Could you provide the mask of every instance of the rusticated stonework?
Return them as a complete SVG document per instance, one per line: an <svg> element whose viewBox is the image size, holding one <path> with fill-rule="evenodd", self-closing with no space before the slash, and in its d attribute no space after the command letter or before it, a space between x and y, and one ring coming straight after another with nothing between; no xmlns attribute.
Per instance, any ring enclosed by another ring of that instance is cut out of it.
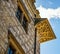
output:
<svg viewBox="0 0 60 54"><path fill-rule="evenodd" d="M10 26L10 25L14 25L14 21L13 20L12 22L13 18L17 18L15 16L16 8L17 10L17 6L16 3L17 5L16 1L14 1L8 0L10 1L4 0L0 0L0 54L2 54L6 53L8 46L8 30Z"/></svg>
<svg viewBox="0 0 60 54"><path fill-rule="evenodd" d="M8 47L9 43L8 38L9 33L8 35L8 30L11 32L17 41L21 46L23 49L25 53L26 54L34 54L34 42L35 32L34 23L32 19L34 18L30 18L30 22L28 22L28 33L27 35L24 29L19 21L16 16L17 6L17 0L0 0L0 54L6 54ZM35 46L37 46L36 51L37 54L39 54L39 47L40 45L37 41L37 45ZM29 15L28 15L30 17L34 17ZM21 0L22 2L25 0ZM24 2L25 6L26 6L26 5ZM26 14L25 11L24 14ZM22 9L22 8L21 7L21 9ZM27 9L26 8L26 10L27 10Z"/></svg>
<svg viewBox="0 0 60 54"><path fill-rule="evenodd" d="M9 46L9 43L11 45L9 41L12 41L12 44L14 40L12 39L9 40L9 30L12 34L12 37L14 37L16 41L17 42L19 43L17 44L15 46L17 45L17 46L16 48L20 48L19 47L20 46L21 46L25 54L34 54L35 51L33 50L36 50L36 54L39 54L40 52L40 43L50 40L55 38L54 34L49 23L47 19L43 20L40 19L42 18L40 18L38 10L36 10L36 8L34 4L35 0L0 0L0 54L7 54ZM16 52L16 53L17 54L23 54L17 51ZM37 33L35 33L35 29L37 28ZM22 23L23 22L19 22L24 20L25 19L27 19ZM39 20L35 22L35 19L37 19ZM20 14L21 13L16 13L18 12L17 11L22 13ZM18 17L15 15L20 15ZM26 23L27 25L24 24ZM19 7L19 11L18 9ZM20 20L21 18L22 20ZM26 28L26 30L24 29ZM25 31L27 30L27 32ZM36 38L36 40L34 39ZM18 44L19 44L19 46L18 46ZM36 37L35 36L36 34ZM26 27L27 26L27 28Z"/></svg>

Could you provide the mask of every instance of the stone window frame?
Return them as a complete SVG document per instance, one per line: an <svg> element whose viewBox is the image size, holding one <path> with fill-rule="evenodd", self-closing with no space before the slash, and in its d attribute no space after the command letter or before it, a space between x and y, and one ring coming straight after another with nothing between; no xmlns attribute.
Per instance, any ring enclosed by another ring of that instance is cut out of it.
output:
<svg viewBox="0 0 60 54"><path fill-rule="evenodd" d="M28 33L28 21L24 14L23 15L23 11L19 8L19 5L16 12L16 16L19 22L20 22L26 33L27 35ZM22 13L19 13L20 12ZM21 15L20 16L20 14L21 14Z"/></svg>
<svg viewBox="0 0 60 54"><path fill-rule="evenodd" d="M9 29L8 31L8 38L9 44L8 45L7 54L8 54L9 47L11 47L11 49L15 52L12 54L21 54L19 53L24 54L25 54L25 52L22 47L18 42L11 31Z"/></svg>

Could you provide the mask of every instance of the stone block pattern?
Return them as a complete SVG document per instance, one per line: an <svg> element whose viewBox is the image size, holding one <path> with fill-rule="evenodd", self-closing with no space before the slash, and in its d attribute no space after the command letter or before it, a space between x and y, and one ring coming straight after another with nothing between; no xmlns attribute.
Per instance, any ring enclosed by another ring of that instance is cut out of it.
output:
<svg viewBox="0 0 60 54"><path fill-rule="evenodd" d="M8 40L8 30L10 30L12 34L13 34L17 41L22 47L26 54L34 54L34 38L35 34L34 23L31 19L31 21L28 25L28 34L26 34L26 33L22 26L16 17L15 13L16 15L17 5L17 0L0 0L0 54L7 54L5 52L7 51L8 43L9 43ZM38 52L39 46L39 44L37 44L37 52ZM40 53L36 53L38 54Z"/></svg>

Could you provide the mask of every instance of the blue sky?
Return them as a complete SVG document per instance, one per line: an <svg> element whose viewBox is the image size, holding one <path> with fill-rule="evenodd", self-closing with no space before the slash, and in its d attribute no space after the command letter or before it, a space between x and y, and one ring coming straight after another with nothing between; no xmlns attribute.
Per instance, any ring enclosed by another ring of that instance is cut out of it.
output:
<svg viewBox="0 0 60 54"><path fill-rule="evenodd" d="M60 0L36 0L36 6L39 7L41 5L46 8L58 8L60 5Z"/></svg>
<svg viewBox="0 0 60 54"><path fill-rule="evenodd" d="M43 54L60 54L60 0L36 0L36 3L35 4L40 13L41 17L44 18L45 17L46 19L47 17L52 27L55 34L57 38L57 39L46 42L41 44L40 49L41 47L40 53Z"/></svg>

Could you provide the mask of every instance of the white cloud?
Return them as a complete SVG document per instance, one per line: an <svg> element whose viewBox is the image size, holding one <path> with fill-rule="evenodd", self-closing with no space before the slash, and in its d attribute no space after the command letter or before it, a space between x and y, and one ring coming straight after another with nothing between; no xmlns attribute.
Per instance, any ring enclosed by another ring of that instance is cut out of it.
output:
<svg viewBox="0 0 60 54"><path fill-rule="evenodd" d="M39 10L40 14L41 17L44 18L49 18L47 19L54 18L60 18L60 7L55 9L49 8L47 9L41 6L37 8Z"/></svg>

